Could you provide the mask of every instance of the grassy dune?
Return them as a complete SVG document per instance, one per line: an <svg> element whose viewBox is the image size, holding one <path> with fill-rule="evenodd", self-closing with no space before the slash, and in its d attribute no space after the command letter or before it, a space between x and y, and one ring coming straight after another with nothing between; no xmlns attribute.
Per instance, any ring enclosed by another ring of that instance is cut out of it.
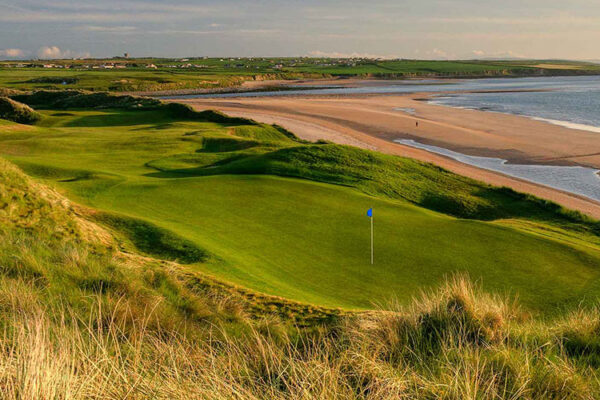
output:
<svg viewBox="0 0 600 400"><path fill-rule="evenodd" d="M60 89L69 88L100 91L107 90L120 92L129 91L148 91L194 89L205 89L235 86L240 84L245 80L251 80L252 76L248 74L233 75L225 73L215 74L207 73L201 70L192 72L166 71L158 71L141 69L108 71L66 70L51 70L39 68L26 69L0 69L0 82L2 86L26 90L39 89Z"/></svg>
<svg viewBox="0 0 600 400"><path fill-rule="evenodd" d="M28 106L14 101L6 97L0 97L0 119L16 122L23 124L30 124L34 123L40 119L40 116L32 109Z"/></svg>
<svg viewBox="0 0 600 400"><path fill-rule="evenodd" d="M6 131L0 138L0 152L32 175L49 181L73 199L108 213L97 220L120 233L122 247L154 256L191 263L194 269L254 290L313 304L352 309L371 308L394 297L405 303L422 288L438 285L449 272L461 271L480 281L485 289L519 296L527 307L549 313L584 302L591 302L597 297L600 259L598 223L549 203L504 189L487 186L419 162L336 145L303 143L279 128L236 119L211 122L216 116L188 114L183 110L151 105L152 110L45 110L41 123L27 131ZM376 240L376 264L369 264L369 222L364 213L369 206L375 208ZM198 257L183 259L189 250Z"/></svg>

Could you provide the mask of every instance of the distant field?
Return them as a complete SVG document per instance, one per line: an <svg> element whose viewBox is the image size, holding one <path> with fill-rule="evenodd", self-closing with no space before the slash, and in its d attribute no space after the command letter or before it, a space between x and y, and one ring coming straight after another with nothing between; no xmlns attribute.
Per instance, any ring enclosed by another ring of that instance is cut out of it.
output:
<svg viewBox="0 0 600 400"><path fill-rule="evenodd" d="M181 71L135 69L127 70L54 70L34 68L30 69L0 69L0 87L4 87L29 90L42 89L60 89L71 88L98 91L143 91L192 89L226 87L238 85L245 79L252 78L246 74L238 74L222 72L215 74L208 74L201 71L189 72Z"/></svg>
<svg viewBox="0 0 600 400"><path fill-rule="evenodd" d="M392 78L415 77L467 77L562 75L600 73L600 65L582 62L526 60L512 61L436 61L414 60L324 59L302 58L236 59L191 59L187 61L162 59L128 59L37 61L30 67L15 68L19 62L0 62L0 87L30 90L35 89L59 89L70 88L90 90L129 91L144 91L208 89L239 86L244 80L314 78L342 76ZM92 69L106 64L126 66L126 69ZM45 64L52 64L55 68L40 68ZM148 69L152 65L157 69ZM66 66L71 68L57 68Z"/></svg>
<svg viewBox="0 0 600 400"><path fill-rule="evenodd" d="M164 111L82 110L43 110L44 118L35 128L7 129L18 125L7 123L0 124L0 154L21 166L27 173L52 183L77 201L111 213L97 218L122 232L124 246L134 246L153 255L169 257L169 248L187 246L208 257L194 266L219 278L256 290L314 304L351 308L369 308L394 296L405 303L422 289L440 283L448 273L466 271L487 289L518 295L525 305L545 312L595 298L600 292L600 241L597 223L548 204L504 190L492 189L425 164L343 146L301 143L279 128L236 122L205 122L176 117ZM375 211L375 266L369 264L369 221L364 212L372 206ZM167 240L165 250L147 240ZM473 220L487 214L489 221Z"/></svg>

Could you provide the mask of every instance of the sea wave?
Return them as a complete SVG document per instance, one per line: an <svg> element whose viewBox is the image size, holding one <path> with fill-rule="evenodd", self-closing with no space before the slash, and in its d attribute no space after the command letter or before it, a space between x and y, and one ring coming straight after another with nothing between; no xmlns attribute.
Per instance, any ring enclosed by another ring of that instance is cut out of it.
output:
<svg viewBox="0 0 600 400"><path fill-rule="evenodd" d="M557 125L565 127L572 129L583 130L598 133L600 133L600 127L596 126L589 125L571 122L569 121L564 121L551 119L536 117L530 117L532 119Z"/></svg>

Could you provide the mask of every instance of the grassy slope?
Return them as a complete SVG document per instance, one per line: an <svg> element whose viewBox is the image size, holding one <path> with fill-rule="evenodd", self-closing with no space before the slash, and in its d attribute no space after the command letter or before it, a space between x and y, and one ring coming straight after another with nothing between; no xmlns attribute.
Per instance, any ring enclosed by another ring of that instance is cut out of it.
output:
<svg viewBox="0 0 600 400"><path fill-rule="evenodd" d="M597 295L600 255L598 249L597 224L511 192L491 189L424 164L335 145L304 145L267 126L222 124L175 119L160 111L46 111L41 125L23 130L2 126L0 151L31 174L54 182L72 196L94 207L142 219L174 233L211 255L208 260L195 266L219 277L265 292L317 304L347 307L369 307L393 295L405 302L422 287L436 284L450 271L468 271L487 288L518 293L527 305L539 309L555 305L569 305ZM368 264L368 221L363 212L370 206L376 209L376 262L373 267ZM457 219L415 206L406 201L471 218L487 214L504 219L500 222L482 222ZM303 180L256 175L258 172L303 177L345 185L335 186Z"/></svg>

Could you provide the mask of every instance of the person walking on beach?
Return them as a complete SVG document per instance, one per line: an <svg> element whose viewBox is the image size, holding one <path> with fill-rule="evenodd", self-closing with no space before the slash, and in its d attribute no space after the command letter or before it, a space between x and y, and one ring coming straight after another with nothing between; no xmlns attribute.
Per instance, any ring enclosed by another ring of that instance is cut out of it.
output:
<svg viewBox="0 0 600 400"><path fill-rule="evenodd" d="M419 126L419 122L417 120L416 122L416 128L420 127Z"/></svg>

